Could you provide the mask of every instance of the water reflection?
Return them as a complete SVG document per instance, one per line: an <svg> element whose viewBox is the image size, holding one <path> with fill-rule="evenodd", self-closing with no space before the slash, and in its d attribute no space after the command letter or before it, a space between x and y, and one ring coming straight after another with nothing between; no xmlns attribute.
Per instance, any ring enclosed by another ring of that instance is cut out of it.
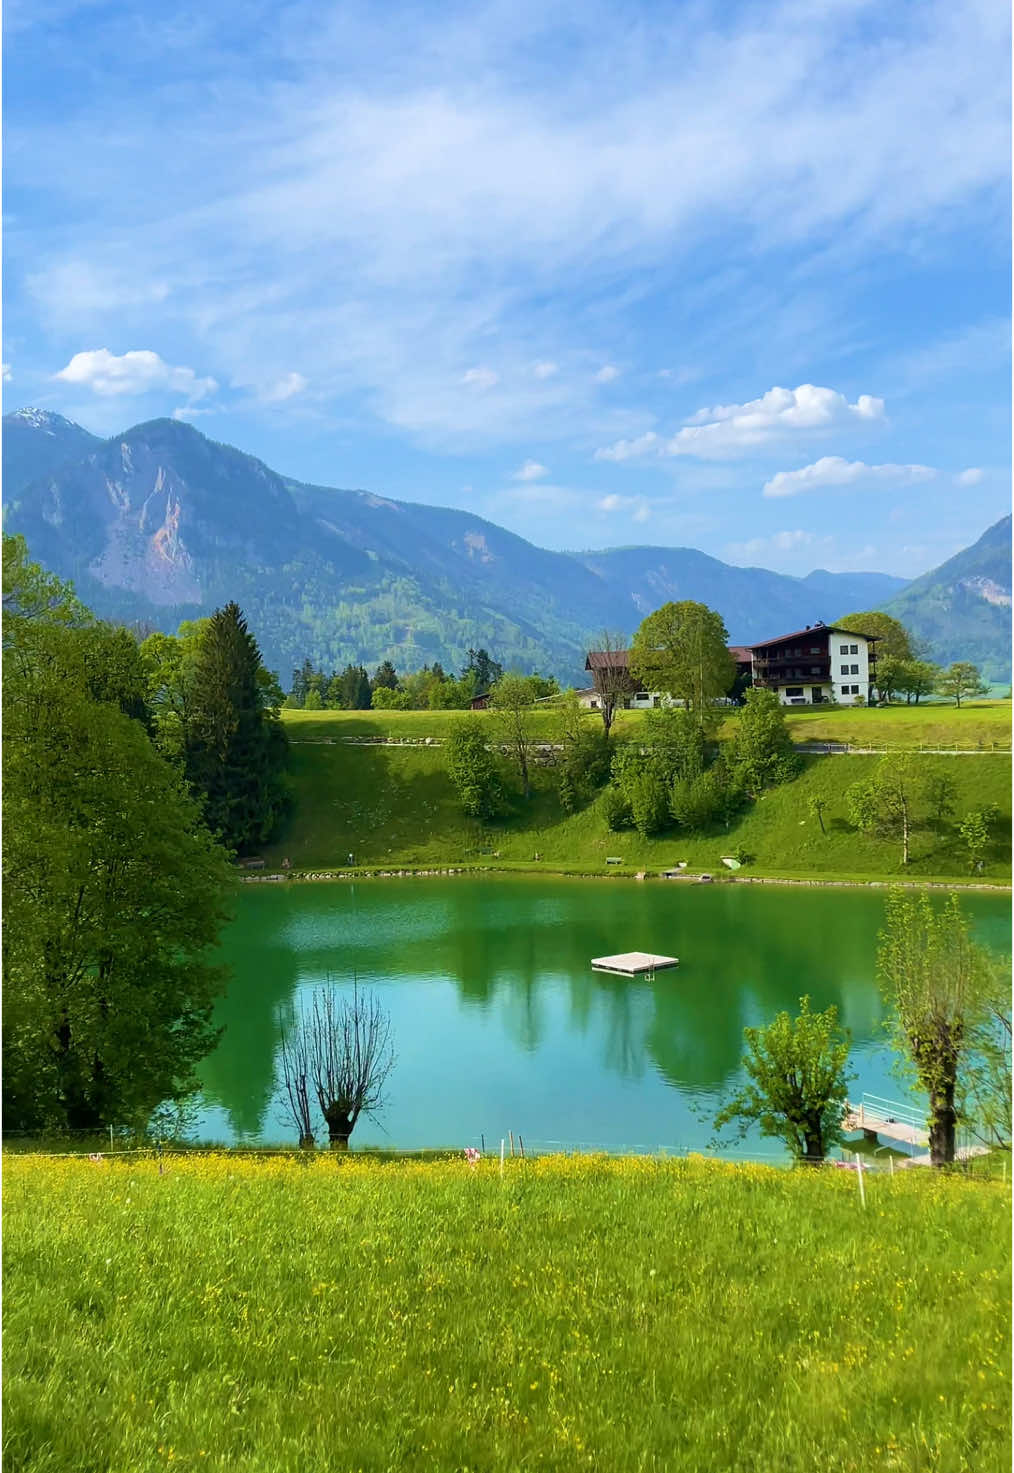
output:
<svg viewBox="0 0 1014 1473"><path fill-rule="evenodd" d="M852 1036L861 1089L898 1094L888 1074L873 969L883 898L869 893L597 882L463 879L248 889L225 941L235 980L218 1013L226 1034L203 1070L208 1129L222 1110L235 1136L286 1139L275 1102L279 1010L292 1007L300 991L327 979L376 988L392 1015L399 1057L384 1132L357 1131L357 1142L375 1139L410 1145L460 1139L513 1122L544 1138L586 1139L591 1128L618 1144L681 1131L689 1144L704 1144L699 1102L712 1101L738 1077L744 1026L763 1022L807 993L816 1009L835 1003ZM591 973L590 957L629 948L679 955L680 970L660 973L652 983ZM977 894L967 904L986 940L1009 947L1009 917L1004 900Z"/></svg>

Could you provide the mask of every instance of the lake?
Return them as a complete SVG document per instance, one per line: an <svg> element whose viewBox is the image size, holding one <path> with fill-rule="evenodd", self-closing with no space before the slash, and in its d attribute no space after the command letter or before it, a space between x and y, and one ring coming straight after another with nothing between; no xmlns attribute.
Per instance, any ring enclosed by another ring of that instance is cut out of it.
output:
<svg viewBox="0 0 1014 1473"><path fill-rule="evenodd" d="M203 1096L195 1137L220 1142L295 1143L278 1099L278 1021L323 981L374 990L391 1016L397 1057L381 1121L360 1120L352 1145L394 1147L495 1144L511 1129L528 1144L681 1149L707 1147L717 1102L739 1080L744 1026L762 1024L809 993L815 1010L834 1003L852 1036L853 1096L863 1091L903 1099L881 1023L882 1010L874 979L875 938L883 917L883 891L499 876L243 886L222 946L233 979L216 1012L225 1036L202 1068ZM969 892L962 898L978 939L1000 951L1010 950L1010 898ZM680 967L657 974L653 982L592 973L590 958L631 949L679 956ZM754 1138L740 1150L777 1153L777 1143Z"/></svg>

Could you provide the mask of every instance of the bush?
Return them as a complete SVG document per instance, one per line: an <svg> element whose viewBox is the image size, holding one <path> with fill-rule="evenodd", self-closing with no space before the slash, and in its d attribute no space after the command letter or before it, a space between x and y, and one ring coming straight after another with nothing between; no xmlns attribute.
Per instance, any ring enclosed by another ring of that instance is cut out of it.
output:
<svg viewBox="0 0 1014 1473"><path fill-rule="evenodd" d="M610 785L606 790L604 804L604 813L607 825L612 831L618 831L630 827L633 821L630 806L620 789L614 785Z"/></svg>

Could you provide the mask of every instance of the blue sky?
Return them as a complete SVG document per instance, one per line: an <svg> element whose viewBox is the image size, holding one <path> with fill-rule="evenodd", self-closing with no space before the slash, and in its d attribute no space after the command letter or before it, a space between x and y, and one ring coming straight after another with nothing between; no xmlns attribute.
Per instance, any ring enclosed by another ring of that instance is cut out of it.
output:
<svg viewBox="0 0 1014 1473"><path fill-rule="evenodd" d="M785 571L874 569L914 576L971 541L1010 507L1009 8L999 0L668 3L331 4L209 0L194 8L67 0L6 0L5 407L47 406L104 435L156 416L175 415L301 479L472 509L546 546L683 545Z"/></svg>

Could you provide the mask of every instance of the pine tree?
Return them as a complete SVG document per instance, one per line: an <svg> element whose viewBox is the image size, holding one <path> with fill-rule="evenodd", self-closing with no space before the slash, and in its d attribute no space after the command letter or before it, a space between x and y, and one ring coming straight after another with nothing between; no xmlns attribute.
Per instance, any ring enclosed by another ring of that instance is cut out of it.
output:
<svg viewBox="0 0 1014 1473"><path fill-rule="evenodd" d="M279 721L265 705L258 673L261 663L259 650L238 606L234 602L212 615L193 671L192 712L186 752L186 776L205 801L205 820L227 846L243 853L272 837L289 807L283 776L289 746Z"/></svg>

